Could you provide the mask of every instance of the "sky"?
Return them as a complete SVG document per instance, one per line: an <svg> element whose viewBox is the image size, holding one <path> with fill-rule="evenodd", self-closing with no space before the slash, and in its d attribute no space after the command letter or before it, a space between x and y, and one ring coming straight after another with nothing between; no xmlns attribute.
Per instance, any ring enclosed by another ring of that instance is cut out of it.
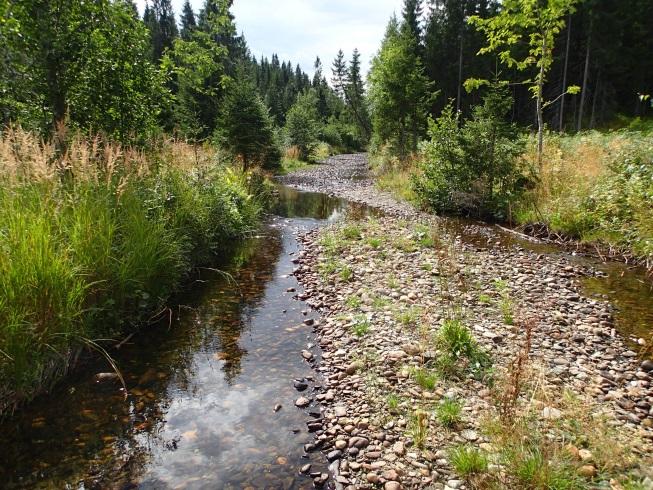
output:
<svg viewBox="0 0 653 490"><path fill-rule="evenodd" d="M316 55L322 59L325 75L330 76L330 66L340 48L349 59L354 48L359 48L364 71L368 70L370 61L380 46L388 20L393 13L400 15L404 0L235 0L232 12L235 16L238 31L243 33L253 54L258 58L262 55L269 57L276 52L282 60L290 60L295 64L299 63L304 71L312 75ZM171 0L178 20L184 0ZM205 0L190 0L197 14ZM142 14L146 0L137 0L138 6Z"/></svg>

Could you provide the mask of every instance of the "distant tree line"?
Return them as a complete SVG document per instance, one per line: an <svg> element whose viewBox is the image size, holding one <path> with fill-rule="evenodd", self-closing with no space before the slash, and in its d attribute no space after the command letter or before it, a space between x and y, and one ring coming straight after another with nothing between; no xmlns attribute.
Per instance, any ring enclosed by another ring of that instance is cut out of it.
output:
<svg viewBox="0 0 653 490"><path fill-rule="evenodd" d="M278 163L280 147L300 143L287 125L287 118L295 106L293 128L299 128L298 114L306 120L311 149L320 141L328 142L336 150L362 149L366 145L370 130L358 51L354 52L351 62L345 62L341 52L334 74L334 88L328 83L320 59L316 60L313 78L292 62L280 60L276 54L258 59L252 55L243 36L237 33L230 0L205 0L202 10L195 12L187 0L177 19L170 0L148 0L142 18L132 0L98 0L91 2L54 2L43 0L0 0L0 125L18 124L47 136L55 134L56 127L67 127L91 133L99 132L122 142L144 144L163 131L196 142L211 140L234 152L246 165Z"/></svg>

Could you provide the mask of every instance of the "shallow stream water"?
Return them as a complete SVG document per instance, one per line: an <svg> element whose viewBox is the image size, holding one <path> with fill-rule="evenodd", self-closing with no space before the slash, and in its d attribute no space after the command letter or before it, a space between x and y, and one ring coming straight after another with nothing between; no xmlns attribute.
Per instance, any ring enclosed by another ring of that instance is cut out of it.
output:
<svg viewBox="0 0 653 490"><path fill-rule="evenodd" d="M320 412L316 405L302 411L293 405L300 395L293 386L293 379L304 379L310 387L303 394L311 394L321 382L300 352L316 343L311 327L303 322L315 316L304 303L296 299L302 288L292 275L294 256L299 249L296 233L352 215L368 215L369 209L321 194L299 192L280 186L280 198L272 217L256 236L244 241L219 267L229 275L207 271L179 302L168 321L145 330L112 353L124 374L130 394L126 401L118 383L95 383L93 374L110 370L104 361L92 361L56 388L54 394L43 397L0 426L0 486L7 488L116 488L171 489L312 488L312 478L298 474L300 466L310 463L315 474L327 471L326 460L320 452L304 455L303 444L313 441L305 423ZM616 324L624 334L637 337L650 333L653 322L653 293L641 270L631 270L622 264L603 264L580 257L608 275L585 280L586 292L609 300L617 307ZM449 231L490 247L495 235L467 237L464 224L453 224ZM565 253L555 249L517 240L513 244L542 253Z"/></svg>
<svg viewBox="0 0 653 490"><path fill-rule="evenodd" d="M339 219L348 212L365 212L338 199L281 188L279 204L259 235L245 241L220 268L229 275L205 272L201 283L191 289L172 313L172 321L145 330L112 354L125 377L130 395L126 401L117 382L95 383L93 374L111 369L99 360L83 367L52 394L37 401L0 428L0 488L142 488L146 489L312 488L312 479L297 473L302 464L312 463L311 472L326 472L326 459L318 452L303 458L302 444L313 441L305 426L310 414L293 406L299 395L292 380L306 378L309 396L318 381L311 381L315 373L300 353L315 342L311 327L304 324L304 320L314 317L305 304L294 298L302 289L292 275L294 254L299 250L295 233Z"/></svg>

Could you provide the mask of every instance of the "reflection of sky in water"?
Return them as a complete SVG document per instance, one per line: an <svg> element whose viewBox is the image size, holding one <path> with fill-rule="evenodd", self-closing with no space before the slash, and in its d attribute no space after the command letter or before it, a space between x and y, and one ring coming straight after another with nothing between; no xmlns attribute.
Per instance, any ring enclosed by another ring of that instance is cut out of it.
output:
<svg viewBox="0 0 653 490"><path fill-rule="evenodd" d="M311 462L315 471L326 471L326 462L319 452L303 460L302 445L314 438L306 431L307 414L293 406L298 395L291 380L315 374L299 353L315 340L310 327L303 324L305 304L291 299L296 293L286 290L300 287L292 275L294 255L299 247L292 233L343 218L345 202L319 194L308 195L283 191L278 216L271 219L268 227L236 250L231 261L221 268L231 273L237 284L215 275L202 288L191 288L174 316L181 315L181 320L145 330L115 354L132 396L126 404L115 385L90 383L91 374L109 369L100 359L84 369L80 376L59 389L52 397L21 412L20 421L0 428L0 440L10 449L0 454L0 477L6 477L10 488L105 488L108 482L117 488L226 488L297 488L312 487L312 479L298 476L298 466ZM43 419L42 429L34 428L32 421ZM281 404L283 409L274 413L275 404Z"/></svg>
<svg viewBox="0 0 653 490"><path fill-rule="evenodd" d="M278 260L261 300L242 309L240 317L248 320L237 344L245 354L240 361L240 373L230 380L224 376L225 361L219 359L219 353L202 351L194 353L188 365L189 376L181 385L172 382L167 389L171 401L166 410L166 423L162 430L148 441L153 456L142 477L144 487L152 487L185 485L191 488L225 484L233 480L237 482L245 464L254 471L265 471L276 462L277 457L300 456L301 446L306 437L292 435L291 428L305 426L305 416L292 405L297 394L292 388L291 379L311 374L309 366L298 356L311 330L307 327L297 329L302 334L289 336L288 329L299 326L303 319L301 311L306 306L296 301L288 301L292 294L284 291L297 285L296 280L289 275L293 267L289 251L296 250L296 243L289 231L315 226L314 219L283 219L283 225L277 220L272 226L282 226L283 253ZM163 441L178 440L176 450L170 451ZM278 413L273 413L273 407L280 401L285 407ZM337 219L343 213L337 210L330 218Z"/></svg>

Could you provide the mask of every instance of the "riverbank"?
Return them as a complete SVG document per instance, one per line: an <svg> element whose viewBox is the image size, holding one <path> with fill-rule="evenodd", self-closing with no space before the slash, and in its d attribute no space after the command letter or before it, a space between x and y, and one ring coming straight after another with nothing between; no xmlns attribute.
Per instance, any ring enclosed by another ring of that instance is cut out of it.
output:
<svg viewBox="0 0 653 490"><path fill-rule="evenodd" d="M0 227L5 245L0 251L0 271L2 295L0 302L0 416L12 411L17 405L54 386L86 348L108 358L108 342L95 339L121 338L163 314L166 302L197 266L208 266L230 241L252 230L263 210L266 185L261 177L242 173L218 164L216 154L209 148L197 149L179 142L164 142L144 152L101 141L71 137L64 152L35 135L19 130L7 130L0 140L0 160L3 186L0 192Z"/></svg>
<svg viewBox="0 0 653 490"><path fill-rule="evenodd" d="M325 408L323 420L313 429L341 487L360 488L598 488L648 488L653 435L651 363L640 361L614 331L610 304L583 296L578 279L595 272L565 259L564 255L547 255L524 249L467 243L448 231L444 220L425 215L377 191L369 179L364 155L333 158L319 169L312 169L281 179L286 184L329 193L384 209L383 217L348 222L305 235L296 273L306 288L304 299L324 315L316 329L324 356L318 369L325 377L325 391L315 397Z"/></svg>

